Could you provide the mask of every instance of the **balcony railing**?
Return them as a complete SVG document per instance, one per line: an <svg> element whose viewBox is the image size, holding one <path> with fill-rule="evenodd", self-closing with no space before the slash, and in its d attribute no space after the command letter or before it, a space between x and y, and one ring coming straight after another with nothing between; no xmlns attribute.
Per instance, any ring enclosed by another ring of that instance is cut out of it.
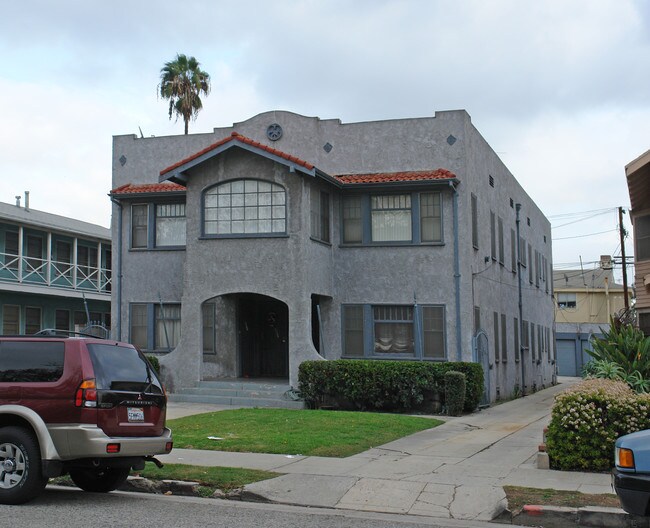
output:
<svg viewBox="0 0 650 528"><path fill-rule="evenodd" d="M4 253L0 253L0 282L20 283L34 285L39 285L70 290L104 293L111 293L111 270L107 268L50 260Z"/></svg>

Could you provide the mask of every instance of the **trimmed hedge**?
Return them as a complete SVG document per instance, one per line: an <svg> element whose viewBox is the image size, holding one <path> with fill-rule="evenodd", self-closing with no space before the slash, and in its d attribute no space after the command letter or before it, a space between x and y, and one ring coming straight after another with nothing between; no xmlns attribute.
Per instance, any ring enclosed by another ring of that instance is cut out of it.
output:
<svg viewBox="0 0 650 528"><path fill-rule="evenodd" d="M444 376L447 371L461 371L466 377L465 401L463 409L467 412L477 409L483 390L483 371L480 364L463 362L447 362L441 363L405 361L351 360L332 360L330 361L305 361L299 365L299 389L302 396L311 408L327 406L343 409L370 410L430 410L436 396L445 404L445 385Z"/></svg>
<svg viewBox="0 0 650 528"><path fill-rule="evenodd" d="M556 396L546 439L546 446L552 469L567 470L607 471L614 465L614 442L620 436L650 427L650 394L638 395L625 382L602 379L588 379Z"/></svg>
<svg viewBox="0 0 650 528"><path fill-rule="evenodd" d="M161 373L160 369L160 365L158 357L154 355L147 354L146 357L149 362L157 374Z"/></svg>
<svg viewBox="0 0 650 528"><path fill-rule="evenodd" d="M466 383L466 377L464 373L450 370L444 374L445 398L447 409L447 414L451 416L458 416L462 414L465 399Z"/></svg>

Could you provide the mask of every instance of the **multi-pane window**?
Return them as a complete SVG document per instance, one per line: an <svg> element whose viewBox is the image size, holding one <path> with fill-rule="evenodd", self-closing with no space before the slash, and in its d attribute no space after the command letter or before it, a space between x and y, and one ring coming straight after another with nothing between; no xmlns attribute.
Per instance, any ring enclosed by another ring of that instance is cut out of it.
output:
<svg viewBox="0 0 650 528"><path fill-rule="evenodd" d="M154 309L155 319L154 348L157 350L171 350L175 348L179 342L181 331L181 304L156 304Z"/></svg>
<svg viewBox="0 0 650 528"><path fill-rule="evenodd" d="M423 346L423 358L445 359L444 333L444 311L442 307L422 306Z"/></svg>
<svg viewBox="0 0 650 528"><path fill-rule="evenodd" d="M58 309L55 312L55 328L61 330L70 330L70 310Z"/></svg>
<svg viewBox="0 0 650 528"><path fill-rule="evenodd" d="M511 269L513 273L517 271L517 256L516 241L516 237L514 229L511 229Z"/></svg>
<svg viewBox="0 0 650 528"><path fill-rule="evenodd" d="M530 322L530 343L531 357L531 361L534 362L536 357L538 342L537 344L536 339L535 324L532 322Z"/></svg>
<svg viewBox="0 0 650 528"><path fill-rule="evenodd" d="M375 354L408 354L412 355L414 352L414 343L413 320L414 311L413 306L373 306L374 328L374 350Z"/></svg>
<svg viewBox="0 0 650 528"><path fill-rule="evenodd" d="M363 357L364 353L364 330L363 305L345 305L343 308L344 346L344 357Z"/></svg>
<svg viewBox="0 0 650 528"><path fill-rule="evenodd" d="M130 309L130 342L135 346L141 349L148 349L148 329L147 304L131 304Z"/></svg>
<svg viewBox="0 0 650 528"><path fill-rule="evenodd" d="M25 307L25 334L30 335L34 334L40 331L42 323L41 312L41 307Z"/></svg>
<svg viewBox="0 0 650 528"><path fill-rule="evenodd" d="M496 228L496 219L495 214L492 210L490 213L490 224L491 246L491 258L496 261L497 257L497 251Z"/></svg>
<svg viewBox="0 0 650 528"><path fill-rule="evenodd" d="M204 235L212 235L239 236L261 234L282 234L286 232L286 193L283 187L274 183L249 179L244 179L220 184L206 191L204 195Z"/></svg>
<svg viewBox="0 0 650 528"><path fill-rule="evenodd" d="M577 307L577 298L576 293L557 293L557 304L560 309L573 309Z"/></svg>
<svg viewBox="0 0 650 528"><path fill-rule="evenodd" d="M371 197L371 233L372 241L376 242L393 241L412 241L412 233L411 194L399 194L397 195L380 195Z"/></svg>
<svg viewBox="0 0 650 528"><path fill-rule="evenodd" d="M18 269L19 238L18 232L8 231L5 234L4 257L4 263L7 268L14 270Z"/></svg>
<svg viewBox="0 0 650 528"><path fill-rule="evenodd" d="M445 330L444 307L427 305L418 307L411 305L343 305L342 310L344 357L351 358L365 357L370 358L397 358L438 360L445 359Z"/></svg>
<svg viewBox="0 0 650 528"><path fill-rule="evenodd" d="M56 254L54 259L55 263L54 265L58 273L63 275L69 277L71 273L72 253L72 248L70 243L68 242L58 240L55 244L55 250Z"/></svg>
<svg viewBox="0 0 650 528"><path fill-rule="evenodd" d="M471 194L471 205L472 237L472 244L475 249L479 249L478 224L478 214L477 197L473 194Z"/></svg>
<svg viewBox="0 0 650 528"><path fill-rule="evenodd" d="M203 337L202 342L203 354L216 354L216 307L214 303L204 303L202 306L202 333Z"/></svg>
<svg viewBox="0 0 650 528"><path fill-rule="evenodd" d="M501 313L501 351L502 361L507 361L507 355L508 357L507 350L507 328L506 315Z"/></svg>
<svg viewBox="0 0 650 528"><path fill-rule="evenodd" d="M131 248L147 248L148 244L148 204L138 204L136 205L132 205L131 210Z"/></svg>
<svg viewBox="0 0 650 528"><path fill-rule="evenodd" d="M528 259L529 267L528 265L529 279L529 283L532 284L533 282L533 260L532 245L528 243Z"/></svg>
<svg viewBox="0 0 650 528"><path fill-rule="evenodd" d="M494 357L496 362L499 362L500 358L499 339L499 334L500 326L499 315L497 312L493 312L493 321L494 343Z"/></svg>
<svg viewBox="0 0 650 528"><path fill-rule="evenodd" d="M184 246L186 242L186 224L185 203L171 203L167 204L157 204L155 212L155 243L156 247L172 246Z"/></svg>
<svg viewBox="0 0 650 528"><path fill-rule="evenodd" d="M29 273L39 270L43 263L43 238L39 236L27 235L26 240L26 258L27 265L26 272Z"/></svg>
<svg viewBox="0 0 650 528"><path fill-rule="evenodd" d="M504 263L504 229L503 220L500 216L498 219L498 254L499 262L502 266Z"/></svg>
<svg viewBox="0 0 650 528"><path fill-rule="evenodd" d="M525 267L527 266L527 261L526 240L522 237L520 237L520 261L522 266Z"/></svg>
<svg viewBox="0 0 650 528"><path fill-rule="evenodd" d="M442 240L441 196L440 193L422 193L420 196L420 218L421 226L420 230L421 236L421 241L426 242L434 242Z"/></svg>
<svg viewBox="0 0 650 528"><path fill-rule="evenodd" d="M442 242L442 197L440 193L412 193L353 196L343 197L342 216L342 243L347 244L374 243L413 243L413 244Z"/></svg>
<svg viewBox="0 0 650 528"><path fill-rule="evenodd" d="M328 193L316 189L312 189L311 196L311 237L324 242L330 242L330 202Z"/></svg>
<svg viewBox="0 0 650 528"><path fill-rule="evenodd" d="M362 224L362 213L361 196L346 196L343 200L342 214L343 218L343 234L342 232L343 243L361 243L363 231Z"/></svg>
<svg viewBox="0 0 650 528"><path fill-rule="evenodd" d="M2 308L3 314L3 324L2 333L6 335L16 335L20 334L20 306L16 305L9 305L5 304Z"/></svg>
<svg viewBox="0 0 650 528"><path fill-rule="evenodd" d="M97 269L97 248L80 245L77 248L77 262L80 275L79 280L92 279L97 279L96 274L94 274Z"/></svg>
<svg viewBox="0 0 650 528"><path fill-rule="evenodd" d="M474 306L474 334L477 334L481 327L480 307L478 306Z"/></svg>
<svg viewBox="0 0 650 528"><path fill-rule="evenodd" d="M518 318L514 318L514 345L515 357L515 361L519 361L520 357L520 343L519 339L520 339L519 333L520 331L519 326L519 322Z"/></svg>
<svg viewBox="0 0 650 528"><path fill-rule="evenodd" d="M634 218L634 228L635 250L635 257L637 261L650 259L650 215L640 216Z"/></svg>

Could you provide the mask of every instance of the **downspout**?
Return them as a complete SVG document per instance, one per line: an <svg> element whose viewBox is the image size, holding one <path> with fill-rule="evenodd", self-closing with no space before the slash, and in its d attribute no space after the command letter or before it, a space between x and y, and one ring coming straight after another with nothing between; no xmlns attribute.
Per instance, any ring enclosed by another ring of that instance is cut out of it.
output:
<svg viewBox="0 0 650 528"><path fill-rule="evenodd" d="M448 182L451 188L453 193L452 207L453 211L454 250L454 274L455 294L456 316L456 357L458 362L462 361L462 348L461 313L460 302L461 298L460 283L461 276L460 272L459 251L459 235L458 206L458 193L456 187L453 182Z"/></svg>
<svg viewBox="0 0 650 528"><path fill-rule="evenodd" d="M521 364L521 393L522 397L526 396L525 367L523 339L523 312L522 289L521 266L520 223L520 217L521 203L515 204L516 214L516 225L517 247L517 266L518 288L518 303L519 319L518 323L519 327L519 343L520 351L519 356Z"/></svg>
<svg viewBox="0 0 650 528"><path fill-rule="evenodd" d="M120 201L112 197L111 198L111 202L119 207L119 211L117 232L118 230L117 251L117 272L114 276L116 280L116 322L116 338L119 342L122 340L121 327L121 314L122 282L122 245L123 211L123 207Z"/></svg>

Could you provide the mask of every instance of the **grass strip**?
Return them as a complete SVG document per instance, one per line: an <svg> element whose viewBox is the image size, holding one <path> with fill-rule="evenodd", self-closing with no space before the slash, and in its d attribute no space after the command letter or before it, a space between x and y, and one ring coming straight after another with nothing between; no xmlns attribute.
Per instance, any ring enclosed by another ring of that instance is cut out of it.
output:
<svg viewBox="0 0 650 528"><path fill-rule="evenodd" d="M430 418L395 414L312 410L300 410L245 408L190 416L167 421L174 434L174 447L180 448L243 452L284 454L332 457L346 457L420 431L438 426L442 421Z"/></svg>
<svg viewBox="0 0 650 528"><path fill-rule="evenodd" d="M534 505L557 506L577 508L588 506L596 506L620 508L620 504L618 498L615 494L586 494L575 491L530 488L514 486L504 486L504 490L508 501L508 507L510 511L516 511L521 509L525 505Z"/></svg>
<svg viewBox="0 0 650 528"><path fill-rule="evenodd" d="M166 463L162 469L148 463L144 470L136 471L131 473L152 480L173 480L197 482L202 486L214 489L218 488L225 492L242 487L247 484L277 477L281 475L273 472L240 468L222 467L209 467Z"/></svg>

